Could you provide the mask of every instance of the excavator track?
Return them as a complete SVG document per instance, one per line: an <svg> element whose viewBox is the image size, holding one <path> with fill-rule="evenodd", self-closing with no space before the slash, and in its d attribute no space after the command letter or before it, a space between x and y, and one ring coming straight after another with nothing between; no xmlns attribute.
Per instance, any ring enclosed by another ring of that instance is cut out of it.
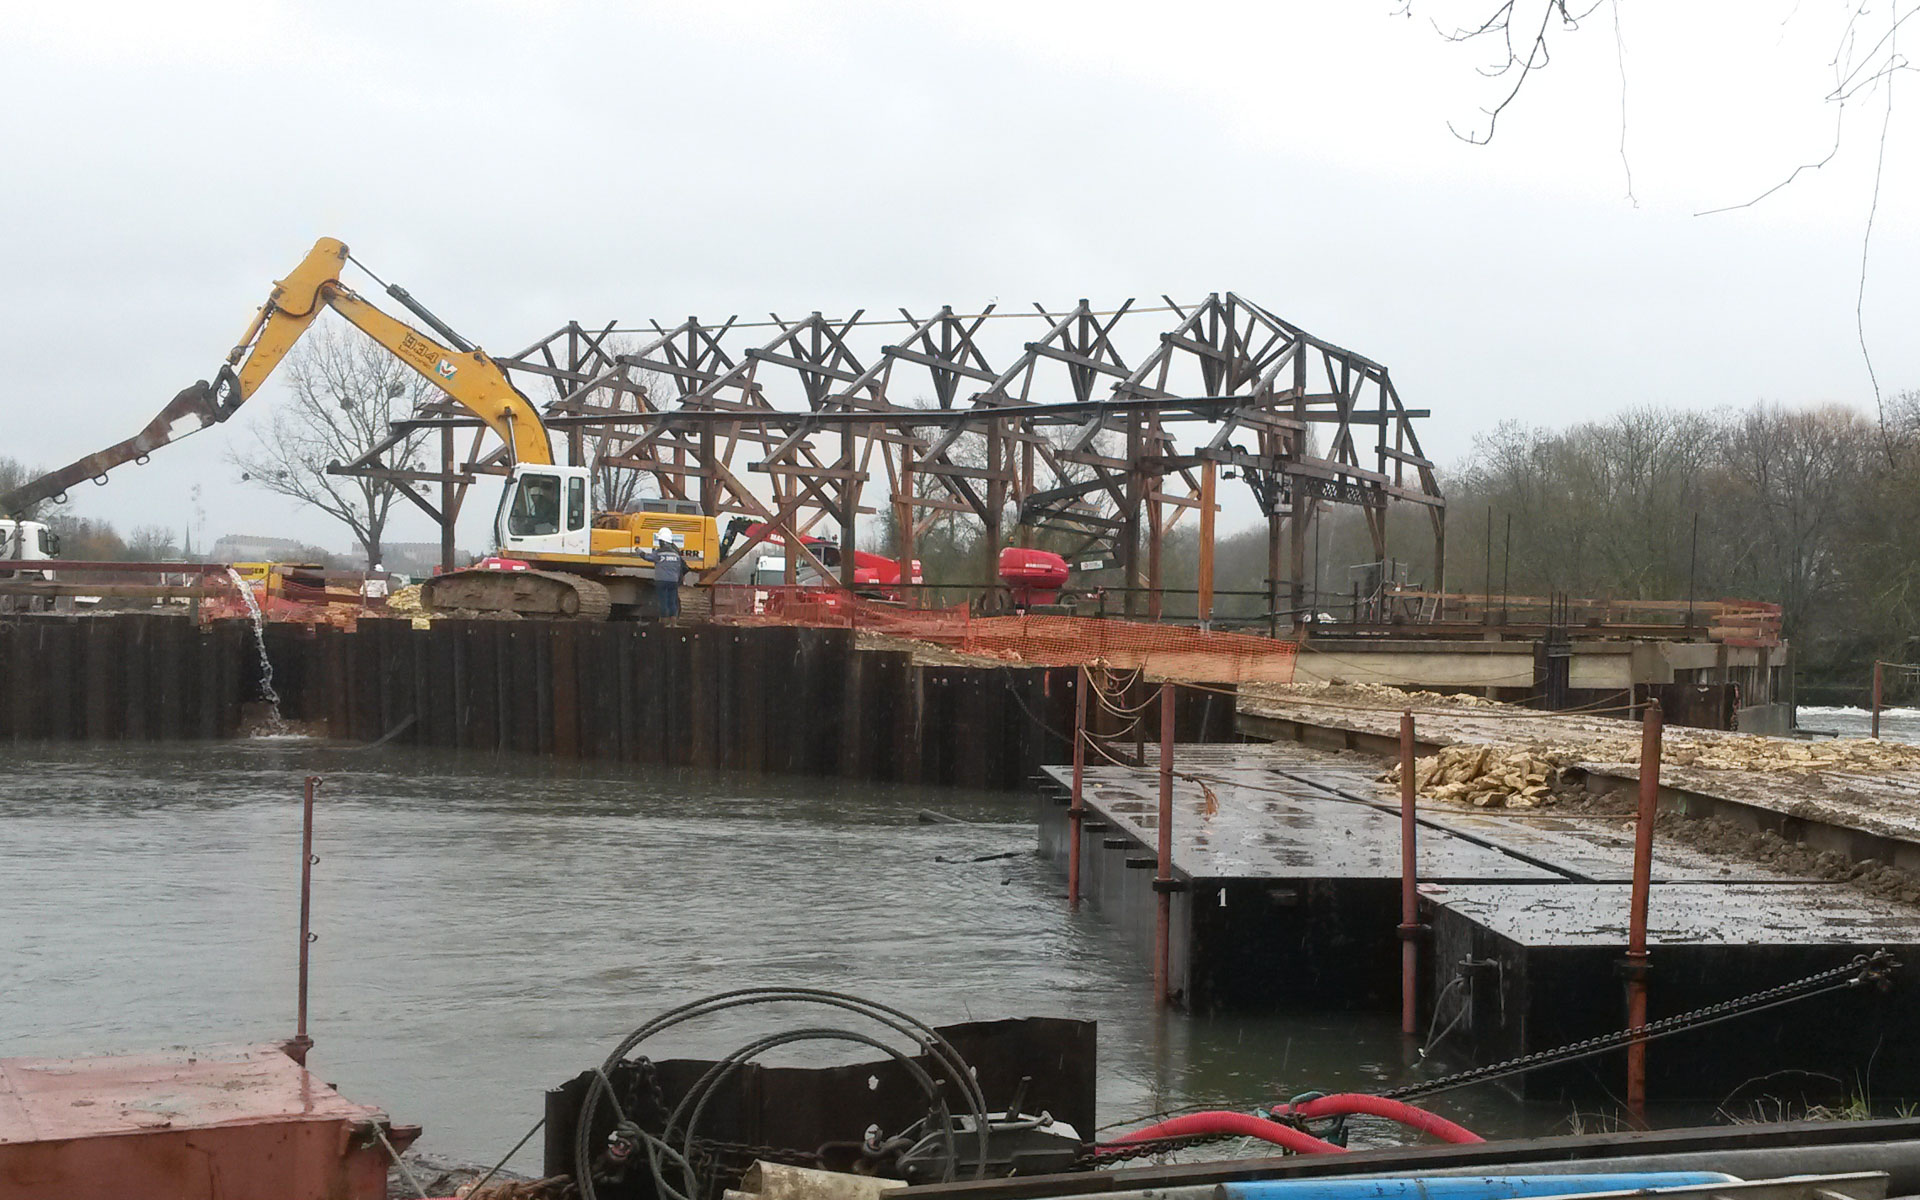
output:
<svg viewBox="0 0 1920 1200"><path fill-rule="evenodd" d="M528 570L511 571L481 568L450 572L422 582L421 603L429 613L448 614L471 612L483 614L514 613L527 617L566 620L596 621L606 619L612 607L608 589L594 580L573 574Z"/></svg>

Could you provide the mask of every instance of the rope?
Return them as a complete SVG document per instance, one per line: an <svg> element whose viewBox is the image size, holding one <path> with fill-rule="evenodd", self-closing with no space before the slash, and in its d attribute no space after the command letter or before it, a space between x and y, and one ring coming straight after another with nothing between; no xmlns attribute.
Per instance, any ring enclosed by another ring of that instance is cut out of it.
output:
<svg viewBox="0 0 1920 1200"><path fill-rule="evenodd" d="M408 1184L421 1200L430 1200L428 1194L389 1140L385 1129L376 1121L373 1125L373 1130Z"/></svg>
<svg viewBox="0 0 1920 1200"><path fill-rule="evenodd" d="M467 1189L467 1195L476 1195L484 1185L494 1177L526 1144L535 1133L545 1124L546 1119L543 1115L528 1131L499 1161Z"/></svg>

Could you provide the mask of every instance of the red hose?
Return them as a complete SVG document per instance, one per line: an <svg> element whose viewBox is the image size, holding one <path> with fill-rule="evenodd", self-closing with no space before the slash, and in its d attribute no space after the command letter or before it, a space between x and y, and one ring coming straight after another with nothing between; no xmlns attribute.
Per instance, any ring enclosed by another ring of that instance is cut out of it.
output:
<svg viewBox="0 0 1920 1200"><path fill-rule="evenodd" d="M1277 1115L1296 1115L1307 1120L1355 1113L1387 1118L1450 1143L1482 1143L1484 1139L1466 1128L1431 1112L1394 1099L1360 1094L1335 1094L1314 1099L1295 1106L1280 1106L1274 1110Z"/></svg>
<svg viewBox="0 0 1920 1200"><path fill-rule="evenodd" d="M1157 1138L1212 1134L1237 1134L1257 1138L1301 1154L1340 1153L1344 1149L1289 1126L1246 1114L1227 1111L1206 1111L1173 1118L1125 1135L1112 1144L1123 1145Z"/></svg>

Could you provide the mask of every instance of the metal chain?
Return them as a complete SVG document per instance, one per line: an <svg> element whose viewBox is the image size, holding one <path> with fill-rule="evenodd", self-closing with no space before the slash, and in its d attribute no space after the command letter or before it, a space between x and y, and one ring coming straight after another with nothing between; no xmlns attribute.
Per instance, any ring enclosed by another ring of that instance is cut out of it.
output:
<svg viewBox="0 0 1920 1200"><path fill-rule="evenodd" d="M1171 1136L1124 1143L1100 1143L1087 1147L1074 1160L1074 1168L1079 1168L1103 1165L1162 1154L1207 1144L1238 1139L1244 1135L1233 1133L1229 1134L1200 1134Z"/></svg>
<svg viewBox="0 0 1920 1200"><path fill-rule="evenodd" d="M1646 1041L1751 1010L1879 981L1898 964L1887 950L1877 950L1873 954L1857 956L1849 963L1790 983L1651 1022L1640 1028L1622 1030L1380 1093L1383 1098L1405 1099L1590 1056L1640 1041Z"/></svg>
<svg viewBox="0 0 1920 1200"><path fill-rule="evenodd" d="M799 1166L819 1167L823 1161L818 1153L765 1145L757 1145L698 1138L693 1143L695 1150L710 1161L717 1162L723 1155L744 1159L750 1164L754 1159Z"/></svg>

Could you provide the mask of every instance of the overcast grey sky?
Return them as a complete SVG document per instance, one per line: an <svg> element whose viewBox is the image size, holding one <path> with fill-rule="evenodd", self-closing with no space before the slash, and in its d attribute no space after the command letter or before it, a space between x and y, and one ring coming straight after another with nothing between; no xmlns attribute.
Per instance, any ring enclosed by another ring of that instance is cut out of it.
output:
<svg viewBox="0 0 1920 1200"><path fill-rule="evenodd" d="M9 169L0 196L0 325L10 382L3 454L54 466L131 434L183 385L211 374L273 282L327 234L491 349L509 353L562 323L907 307L1052 304L1236 290L1313 331L1388 364L1407 404L1433 409L1422 438L1447 463L1501 419L1561 424L1647 401L1689 406L1873 401L1854 330L1854 293L1883 106L1877 94L1849 105L1841 154L1758 207L1702 218L1693 212L1749 199L1833 142L1832 57L1844 5L1810 0L1620 0L1633 204L1621 162L1621 67L1608 9L1561 42L1484 148L1453 137L1502 86L1474 74L1490 48L1446 45L1426 18L1467 19L1493 0L1445 0L1396 18L1392 0L1244 3L795 3L603 4L225 3L50 5L12 0L0 49L0 129ZM74 495L76 511L129 525L187 523L191 484L204 484L204 535L274 532L347 548L345 528L241 484L224 451L268 419L278 393L270 385L232 422ZM1866 297L1866 331L1884 387L1920 387L1913 111L1894 110ZM429 526L409 516L389 536L427 539Z"/></svg>

